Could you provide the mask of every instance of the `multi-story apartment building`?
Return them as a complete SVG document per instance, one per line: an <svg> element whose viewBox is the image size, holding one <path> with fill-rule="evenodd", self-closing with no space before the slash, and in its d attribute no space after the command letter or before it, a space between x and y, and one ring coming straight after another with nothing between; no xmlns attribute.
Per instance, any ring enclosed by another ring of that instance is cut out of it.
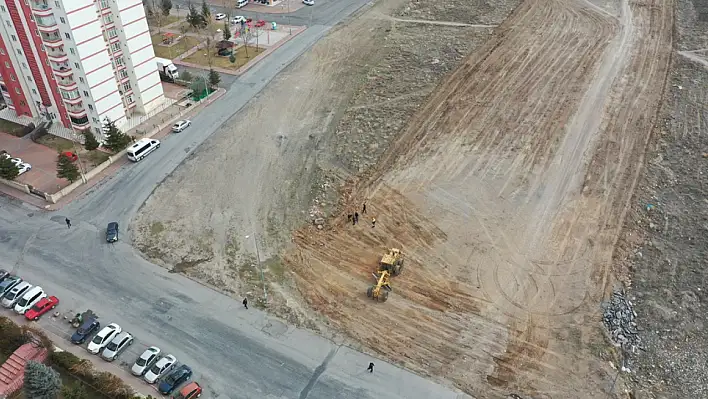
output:
<svg viewBox="0 0 708 399"><path fill-rule="evenodd" d="M0 91L8 107L20 115L36 118L51 119L74 131L90 129L100 138L104 119L108 117L120 127L133 115L144 115L162 104L164 97L159 75L156 68L150 33L141 0L0 0Z"/></svg>

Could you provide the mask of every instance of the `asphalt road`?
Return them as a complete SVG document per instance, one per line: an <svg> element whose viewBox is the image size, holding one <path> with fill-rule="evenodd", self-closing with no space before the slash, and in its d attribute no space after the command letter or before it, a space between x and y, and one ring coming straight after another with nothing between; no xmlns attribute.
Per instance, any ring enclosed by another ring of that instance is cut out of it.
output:
<svg viewBox="0 0 708 399"><path fill-rule="evenodd" d="M7 197L0 198L0 268L12 269L20 276L61 299L60 311L93 309L104 325L115 321L137 338L130 353L123 354L123 361L130 363L145 346L156 345L195 369L195 378L206 390L205 397L248 398L357 398L461 398L466 396L307 331L292 327L255 309L244 310L240 303L190 280L144 261L130 246L130 231L125 229L138 209L160 182L263 88L284 68L321 38L331 27L364 5L365 0L332 1L331 17L318 16L318 22L278 49L264 62L255 66L235 82L224 96L192 119L193 125L188 134L171 135L163 141L161 147L140 163L128 165L58 212L48 213ZM105 244L105 223L116 220L123 228L122 241L112 245ZM45 317L39 324L56 333L56 323ZM365 372L370 360L376 363L375 374ZM73 225L69 230L64 223L64 217L70 217Z"/></svg>

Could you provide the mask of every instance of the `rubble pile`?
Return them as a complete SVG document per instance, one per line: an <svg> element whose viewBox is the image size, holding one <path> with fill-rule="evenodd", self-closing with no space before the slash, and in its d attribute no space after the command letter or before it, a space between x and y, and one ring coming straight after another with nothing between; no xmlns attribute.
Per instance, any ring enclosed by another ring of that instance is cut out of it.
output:
<svg viewBox="0 0 708 399"><path fill-rule="evenodd" d="M636 313L633 309L632 302L626 298L624 290L615 290L610 300L604 304L603 322L612 340L616 346L620 347L625 351L636 352L640 341L638 334L637 324L635 323Z"/></svg>

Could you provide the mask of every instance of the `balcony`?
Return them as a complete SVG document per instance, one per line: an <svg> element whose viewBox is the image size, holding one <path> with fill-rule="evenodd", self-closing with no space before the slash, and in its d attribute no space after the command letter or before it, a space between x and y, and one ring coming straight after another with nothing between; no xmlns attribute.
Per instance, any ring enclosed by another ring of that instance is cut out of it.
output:
<svg viewBox="0 0 708 399"><path fill-rule="evenodd" d="M58 85L61 89L69 91L77 88L77 84L74 79L73 74L66 77L58 77L56 81Z"/></svg>
<svg viewBox="0 0 708 399"><path fill-rule="evenodd" d="M77 103L79 104L66 104L66 108L69 115L74 117L76 118L80 118L87 115L87 112L82 103L82 102Z"/></svg>
<svg viewBox="0 0 708 399"><path fill-rule="evenodd" d="M41 0L31 0L30 5L35 16L35 17L39 17L52 15L52 10L50 6L47 1Z"/></svg>
<svg viewBox="0 0 708 399"><path fill-rule="evenodd" d="M78 89L70 90L68 90L60 89L60 93L62 98L64 99L65 103L72 105L76 105L82 102L81 96L80 95Z"/></svg>
<svg viewBox="0 0 708 399"><path fill-rule="evenodd" d="M70 116L70 118L72 125L79 127L88 125L89 121L88 116L85 116L77 118L72 116Z"/></svg>
<svg viewBox="0 0 708 399"><path fill-rule="evenodd" d="M55 47L63 45L61 36L55 31L55 32L50 33L44 32L40 32L40 35L45 45L51 47Z"/></svg>
<svg viewBox="0 0 708 399"><path fill-rule="evenodd" d="M50 64L52 69L54 72L55 76L60 77L67 77L73 74L73 72L71 68L68 63L68 62L61 63L52 61Z"/></svg>
<svg viewBox="0 0 708 399"><path fill-rule="evenodd" d="M58 30L55 17L51 15L50 16L36 17L35 20L39 31L49 33Z"/></svg>
<svg viewBox="0 0 708 399"><path fill-rule="evenodd" d="M67 54L64 50L63 46L59 46L61 47L52 48L52 47L46 49L46 52L50 60L58 63L62 63L68 60L68 58Z"/></svg>

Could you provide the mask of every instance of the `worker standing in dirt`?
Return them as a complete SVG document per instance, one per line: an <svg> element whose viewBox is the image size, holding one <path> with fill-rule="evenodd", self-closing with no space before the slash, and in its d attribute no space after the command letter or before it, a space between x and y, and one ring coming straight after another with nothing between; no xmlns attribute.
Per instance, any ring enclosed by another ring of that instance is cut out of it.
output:
<svg viewBox="0 0 708 399"><path fill-rule="evenodd" d="M348 220L348 222L352 222L353 215L352 214L348 214L347 216Z"/></svg>
<svg viewBox="0 0 708 399"><path fill-rule="evenodd" d="M366 204L364 201L362 209L362 215L366 214Z"/></svg>
<svg viewBox="0 0 708 399"><path fill-rule="evenodd" d="M358 212L355 212L354 215L354 224L358 223L358 219L359 215Z"/></svg>
<svg viewBox="0 0 708 399"><path fill-rule="evenodd" d="M72 227L71 226L71 221L67 218L65 218L65 222L68 228Z"/></svg>
<svg viewBox="0 0 708 399"><path fill-rule="evenodd" d="M248 310L248 299L246 298L244 298L242 304L243 302L243 304L246 310L247 308Z"/></svg>
<svg viewBox="0 0 708 399"><path fill-rule="evenodd" d="M374 228L376 223L376 218L372 218L372 223L371 227Z"/></svg>
<svg viewBox="0 0 708 399"><path fill-rule="evenodd" d="M372 362L370 362L368 366L367 371L370 371L368 372L373 373L374 367L374 363Z"/></svg>

